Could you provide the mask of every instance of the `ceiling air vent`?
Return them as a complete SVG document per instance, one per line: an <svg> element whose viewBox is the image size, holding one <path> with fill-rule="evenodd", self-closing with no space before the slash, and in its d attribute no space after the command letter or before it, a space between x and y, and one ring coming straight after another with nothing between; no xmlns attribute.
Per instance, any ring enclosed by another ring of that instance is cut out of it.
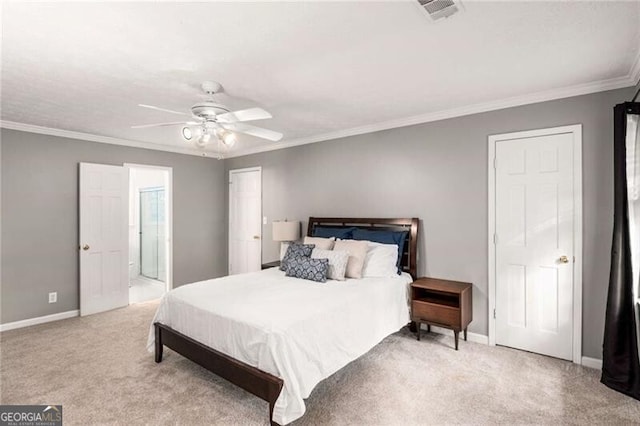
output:
<svg viewBox="0 0 640 426"><path fill-rule="evenodd" d="M431 19L435 21L443 18L447 18L458 12L462 10L460 1L456 0L417 0L423 10L427 12Z"/></svg>

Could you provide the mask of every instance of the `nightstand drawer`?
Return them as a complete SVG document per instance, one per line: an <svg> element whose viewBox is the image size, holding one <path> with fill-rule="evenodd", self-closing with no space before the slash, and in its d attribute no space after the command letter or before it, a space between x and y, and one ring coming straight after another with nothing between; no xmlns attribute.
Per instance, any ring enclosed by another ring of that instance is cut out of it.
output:
<svg viewBox="0 0 640 426"><path fill-rule="evenodd" d="M412 303L412 317L415 319L422 319L422 320L445 325L456 328L461 328L461 317L459 308L452 307L431 303L414 300Z"/></svg>

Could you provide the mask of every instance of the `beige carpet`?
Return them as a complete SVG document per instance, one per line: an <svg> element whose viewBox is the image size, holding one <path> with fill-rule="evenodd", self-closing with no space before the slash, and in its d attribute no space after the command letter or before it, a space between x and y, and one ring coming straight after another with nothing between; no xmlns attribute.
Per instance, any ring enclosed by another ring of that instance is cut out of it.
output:
<svg viewBox="0 0 640 426"><path fill-rule="evenodd" d="M307 414L295 424L367 424L461 424L640 424L640 402L615 392L599 383L599 372L566 362L511 349L481 345L462 341L458 353L452 349L452 337L426 334L419 343L408 331L404 330L387 338L370 352L319 384L307 401ZM145 348L147 333L157 302L151 302L88 317L72 319L1 333L1 404L62 404L65 425L115 424L268 424L268 407L266 403L241 390L167 349L163 363L157 365Z"/></svg>

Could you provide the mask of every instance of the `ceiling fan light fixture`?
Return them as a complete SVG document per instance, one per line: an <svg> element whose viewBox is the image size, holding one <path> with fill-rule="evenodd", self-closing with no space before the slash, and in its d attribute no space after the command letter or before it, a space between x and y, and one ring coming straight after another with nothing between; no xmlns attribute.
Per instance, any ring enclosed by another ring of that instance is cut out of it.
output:
<svg viewBox="0 0 640 426"><path fill-rule="evenodd" d="M235 143L237 139L235 134L232 132L225 130L219 133L219 137L222 143L227 147L232 147Z"/></svg>
<svg viewBox="0 0 640 426"><path fill-rule="evenodd" d="M182 135L182 136L186 141L190 141L193 137L193 131L188 127L183 127L181 131Z"/></svg>
<svg viewBox="0 0 640 426"><path fill-rule="evenodd" d="M196 144L200 147L204 147L210 140L211 135L210 134L205 132L197 139Z"/></svg>

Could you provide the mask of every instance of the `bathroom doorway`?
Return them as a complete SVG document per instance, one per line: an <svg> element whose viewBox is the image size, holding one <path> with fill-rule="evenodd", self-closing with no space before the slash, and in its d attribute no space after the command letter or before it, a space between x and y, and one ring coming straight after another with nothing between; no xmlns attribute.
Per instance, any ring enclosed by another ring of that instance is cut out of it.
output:
<svg viewBox="0 0 640 426"><path fill-rule="evenodd" d="M162 185L161 187L145 187L139 188L139 237L140 275L146 278L159 281L165 283L166 279L165 275L166 271L165 264L166 255L165 238L166 223L165 204L165 190Z"/></svg>
<svg viewBox="0 0 640 426"><path fill-rule="evenodd" d="M172 212L171 206L172 172L171 168L136 164L124 164L129 168L130 186L129 194L130 200L129 207L129 299L130 303L139 303L157 299L161 297L172 288L172 279L171 269L172 261L171 250Z"/></svg>

